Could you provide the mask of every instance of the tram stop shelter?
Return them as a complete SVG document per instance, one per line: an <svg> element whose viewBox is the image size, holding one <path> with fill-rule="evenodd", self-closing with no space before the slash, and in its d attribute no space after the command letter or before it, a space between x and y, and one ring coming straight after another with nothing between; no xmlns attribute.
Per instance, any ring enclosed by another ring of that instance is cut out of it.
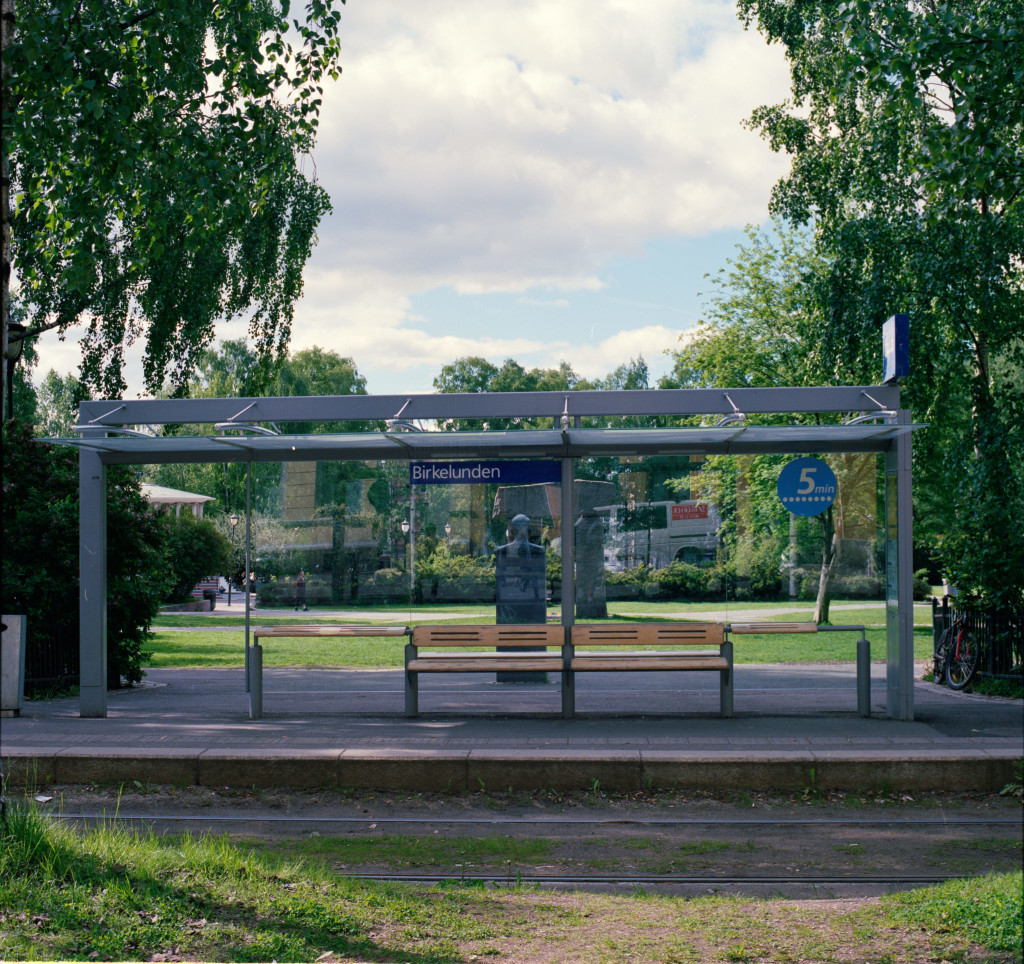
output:
<svg viewBox="0 0 1024 964"><path fill-rule="evenodd" d="M211 462L289 462L468 459L557 460L561 467L561 519L575 520L574 483L577 459L594 457L681 456L784 454L874 453L883 457L885 484L886 648L887 716L895 720L914 720L913 675L911 452L912 414L901 406L898 386L873 386L648 390L83 401L75 438L49 440L78 447L80 471L80 716L106 717L107 598L106 469L108 465ZM562 534L562 623L572 625L576 600L574 526L565 525ZM372 430L291 435L277 427L291 423L347 423L380 426ZM543 428L471 431L447 430L443 427L467 419L483 425L498 419L529 419ZM214 435L160 434L165 426L212 425ZM248 504L245 548L250 549Z"/></svg>

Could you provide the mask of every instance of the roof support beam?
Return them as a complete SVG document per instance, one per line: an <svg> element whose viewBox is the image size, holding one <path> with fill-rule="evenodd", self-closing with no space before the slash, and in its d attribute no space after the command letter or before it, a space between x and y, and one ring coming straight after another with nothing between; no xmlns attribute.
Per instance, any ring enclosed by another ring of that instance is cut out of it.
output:
<svg viewBox="0 0 1024 964"><path fill-rule="evenodd" d="M730 415L739 410L746 414L874 411L881 405L888 409L899 409L899 388L884 386L845 387L731 388L727 391L716 389L677 389L616 391L426 394L407 396L354 395L239 399L171 399L127 400L111 412L111 401L83 402L79 411L82 424L111 425L213 423L230 421L244 411L248 422L388 421L400 410L407 420L469 419L551 417L557 425L564 414L569 417L668 416Z"/></svg>

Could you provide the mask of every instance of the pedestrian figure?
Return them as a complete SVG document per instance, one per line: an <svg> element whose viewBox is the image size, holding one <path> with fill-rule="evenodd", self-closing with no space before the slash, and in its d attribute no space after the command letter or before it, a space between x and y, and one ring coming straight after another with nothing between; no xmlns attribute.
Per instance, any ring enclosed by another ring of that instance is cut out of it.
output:
<svg viewBox="0 0 1024 964"><path fill-rule="evenodd" d="M300 570L294 584L295 588L295 611L299 611L300 605L303 611L308 611L308 607L306 604L306 580L304 570Z"/></svg>

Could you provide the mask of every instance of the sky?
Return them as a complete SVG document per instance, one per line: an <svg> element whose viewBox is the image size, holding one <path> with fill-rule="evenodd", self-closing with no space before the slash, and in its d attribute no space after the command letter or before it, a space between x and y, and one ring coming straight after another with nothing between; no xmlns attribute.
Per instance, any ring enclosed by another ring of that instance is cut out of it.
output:
<svg viewBox="0 0 1024 964"><path fill-rule="evenodd" d="M343 75L325 91L317 147L305 167L330 193L334 211L322 221L293 324L292 350L318 346L353 358L373 394L429 393L440 368L460 357L479 354L498 366L510 356L526 367L553 367L565 360L582 377L602 377L630 358L644 357L654 382L672 366L667 353L699 319L707 278L734 255L745 225L765 223L769 191L788 164L742 123L756 106L784 101L789 87L783 52L740 24L732 0L450 0L440 5L395 0L349 0L342 10ZM63 343L52 334L40 339L36 381L49 369L76 371L79 354L72 332ZM140 352L128 352L128 397L142 393ZM245 337L245 322L219 324L218 339Z"/></svg>

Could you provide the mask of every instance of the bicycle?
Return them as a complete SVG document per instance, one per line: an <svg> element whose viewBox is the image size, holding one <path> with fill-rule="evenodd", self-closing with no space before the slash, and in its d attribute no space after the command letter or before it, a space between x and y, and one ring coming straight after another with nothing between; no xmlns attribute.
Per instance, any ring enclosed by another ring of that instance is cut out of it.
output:
<svg viewBox="0 0 1024 964"><path fill-rule="evenodd" d="M975 673L979 659L979 646L976 639L967 626L967 618L964 614L955 617L951 625L943 630L934 654L934 681L939 682L943 677L950 689L963 691Z"/></svg>

